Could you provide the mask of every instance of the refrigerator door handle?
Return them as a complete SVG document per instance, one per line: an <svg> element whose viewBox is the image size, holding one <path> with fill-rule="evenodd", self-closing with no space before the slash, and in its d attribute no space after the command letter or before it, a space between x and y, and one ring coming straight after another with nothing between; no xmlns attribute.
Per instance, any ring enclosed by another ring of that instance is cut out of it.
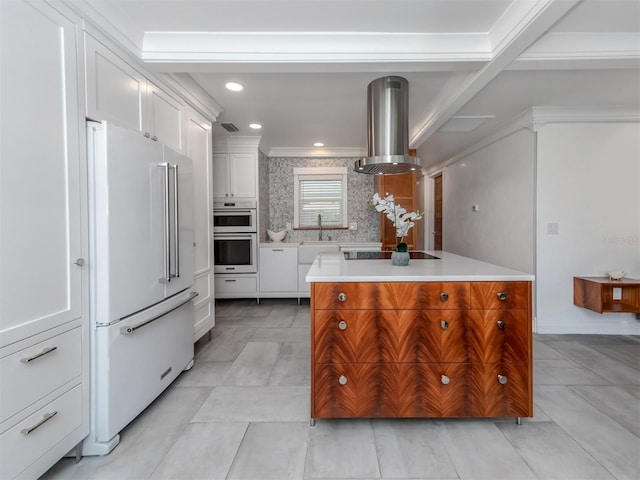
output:
<svg viewBox="0 0 640 480"><path fill-rule="evenodd" d="M171 277L170 272L171 257L170 218L169 210L170 196L169 173L170 165L169 163L162 163L158 165L164 172L164 183L163 187L164 191L164 253L163 257L164 261L164 275L159 279L160 283L165 283L170 282Z"/></svg>
<svg viewBox="0 0 640 480"><path fill-rule="evenodd" d="M184 305L199 295L199 292L190 292L189 297L183 301L178 304L171 307L138 324L130 326L124 326L119 329L119 333L127 335L128 334L133 334L137 330L149 324Z"/></svg>
<svg viewBox="0 0 640 480"><path fill-rule="evenodd" d="M174 206L173 204L174 212L174 245L175 273L170 277L174 278L178 278L180 274L179 254L180 250L179 227L179 184L178 180L179 174L178 165L176 164L171 166L174 171L173 185L174 189Z"/></svg>

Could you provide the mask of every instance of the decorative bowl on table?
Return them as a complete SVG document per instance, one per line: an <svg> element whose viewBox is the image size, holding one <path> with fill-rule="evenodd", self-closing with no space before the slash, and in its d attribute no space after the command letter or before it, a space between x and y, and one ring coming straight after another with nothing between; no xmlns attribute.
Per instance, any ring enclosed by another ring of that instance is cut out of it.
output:
<svg viewBox="0 0 640 480"><path fill-rule="evenodd" d="M287 230L283 230L279 232L275 232L267 229L267 233L269 237L272 242L281 242L284 238L286 236Z"/></svg>
<svg viewBox="0 0 640 480"><path fill-rule="evenodd" d="M621 271L609 271L608 274L610 280L620 280L626 276L626 274L625 272L620 270Z"/></svg>

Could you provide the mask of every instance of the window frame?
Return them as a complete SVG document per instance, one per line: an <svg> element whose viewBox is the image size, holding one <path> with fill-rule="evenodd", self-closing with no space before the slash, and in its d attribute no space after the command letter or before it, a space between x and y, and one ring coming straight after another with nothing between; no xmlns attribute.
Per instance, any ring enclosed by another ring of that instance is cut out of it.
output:
<svg viewBox="0 0 640 480"><path fill-rule="evenodd" d="M294 171L294 229L319 229L319 226L306 225L300 226L300 197L301 191L300 186L300 182L306 180L339 180L341 183L341 202L342 212L341 225L332 224L328 225L322 224L322 229L339 229L348 227L347 210L347 190L348 188L347 167L296 167Z"/></svg>

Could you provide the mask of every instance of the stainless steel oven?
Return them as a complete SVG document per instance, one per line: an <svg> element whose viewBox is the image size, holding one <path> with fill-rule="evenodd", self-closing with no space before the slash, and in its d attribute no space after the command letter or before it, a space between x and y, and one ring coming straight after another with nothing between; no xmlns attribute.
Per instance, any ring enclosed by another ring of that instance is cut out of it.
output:
<svg viewBox="0 0 640 480"><path fill-rule="evenodd" d="M229 202L215 202L213 214L213 227L215 233L235 233L246 232L253 233L257 232L257 224L256 201L231 201Z"/></svg>
<svg viewBox="0 0 640 480"><path fill-rule="evenodd" d="M214 273L257 273L257 233L218 233L214 232L214 258L215 260Z"/></svg>

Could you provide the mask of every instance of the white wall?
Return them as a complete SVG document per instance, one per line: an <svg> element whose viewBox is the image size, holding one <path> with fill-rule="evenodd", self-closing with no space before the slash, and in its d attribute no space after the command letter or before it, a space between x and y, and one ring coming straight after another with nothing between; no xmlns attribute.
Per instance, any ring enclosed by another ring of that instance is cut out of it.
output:
<svg viewBox="0 0 640 480"><path fill-rule="evenodd" d="M640 321L632 314L599 314L573 305L573 276L602 276L609 270L623 269L633 278L640 278L640 123L574 123L570 124L549 124L541 127L537 134L537 260L536 273L537 295L537 332L545 333L640 334ZM559 223L559 234L547 234L548 223Z"/></svg>
<svg viewBox="0 0 640 480"><path fill-rule="evenodd" d="M534 135L530 129L522 129L475 152L445 168L443 175L443 250L530 273L534 271ZM472 205L478 205L478 212L472 212Z"/></svg>

